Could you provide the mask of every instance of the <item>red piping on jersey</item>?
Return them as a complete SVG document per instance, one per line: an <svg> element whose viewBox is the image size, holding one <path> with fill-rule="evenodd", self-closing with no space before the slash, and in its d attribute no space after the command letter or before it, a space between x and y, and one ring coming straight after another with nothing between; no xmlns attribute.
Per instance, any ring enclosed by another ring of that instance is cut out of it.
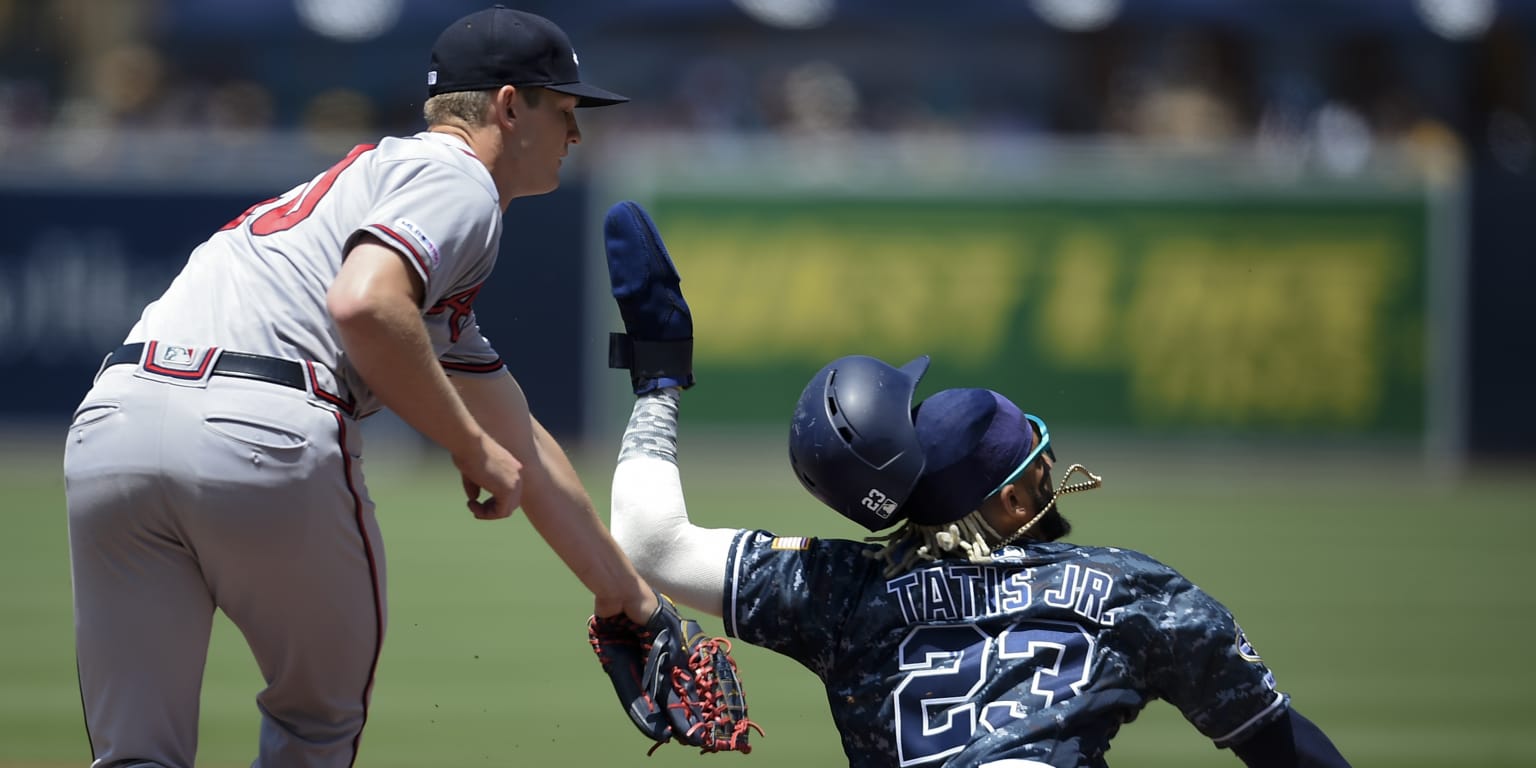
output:
<svg viewBox="0 0 1536 768"><path fill-rule="evenodd" d="M489 373L494 372L504 367L504 361L499 357L491 363L479 364L453 363L440 361L441 365L444 369L469 373Z"/></svg>
<svg viewBox="0 0 1536 768"><path fill-rule="evenodd" d="M215 356L216 347L209 347L204 353L204 358L196 371L165 368L154 363L158 341L150 341L145 352L144 369L149 372L173 378L188 380L198 380L203 378Z"/></svg>
<svg viewBox="0 0 1536 768"><path fill-rule="evenodd" d="M378 565L364 515L364 506L353 482L350 454L347 449L346 434L346 423L341 413L332 413L338 424L338 439L347 489L353 501L353 513L356 526L362 540L364 551L369 567L376 621L375 634L375 643L367 681L362 695L363 713L363 722L353 740L353 754L348 766L355 765L363 730L366 725L371 694L382 646L384 630L384 611L379 583Z"/></svg>
<svg viewBox="0 0 1536 768"><path fill-rule="evenodd" d="M317 397L338 407L349 416L353 414L353 402L343 400L339 395L331 393L323 389L318 381L316 370L316 364L312 361L305 361L312 390Z"/></svg>
<svg viewBox="0 0 1536 768"><path fill-rule="evenodd" d="M424 276L430 276L431 272L423 255L418 252L413 242L382 224L374 224L369 227L379 231L400 243L418 264Z"/></svg>

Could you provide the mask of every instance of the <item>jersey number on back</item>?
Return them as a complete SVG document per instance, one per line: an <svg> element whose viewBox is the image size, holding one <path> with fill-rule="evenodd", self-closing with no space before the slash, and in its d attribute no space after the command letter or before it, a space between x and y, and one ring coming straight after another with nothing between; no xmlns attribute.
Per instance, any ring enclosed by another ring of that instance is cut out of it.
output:
<svg viewBox="0 0 1536 768"><path fill-rule="evenodd" d="M339 175L363 154L375 148L373 143L355 146L349 154L307 185L290 204L275 207L258 216L251 224L250 230L253 235L262 236L284 231L300 223L312 213L319 202L330 190ZM255 210L279 199L272 198L253 205L218 231L224 231L240 226Z"/></svg>
<svg viewBox="0 0 1536 768"><path fill-rule="evenodd" d="M1015 719L1074 696L1087 681L1096 640L1079 626L1065 621L1020 620L993 638L973 624L950 626L921 626L913 629L900 648L899 665L906 674L895 690L896 732L900 765L907 766L934 761L962 751L978 729L999 730ZM1022 681L1013 685L1018 698L994 700L982 707L974 698L988 682L988 675L1002 675Z"/></svg>

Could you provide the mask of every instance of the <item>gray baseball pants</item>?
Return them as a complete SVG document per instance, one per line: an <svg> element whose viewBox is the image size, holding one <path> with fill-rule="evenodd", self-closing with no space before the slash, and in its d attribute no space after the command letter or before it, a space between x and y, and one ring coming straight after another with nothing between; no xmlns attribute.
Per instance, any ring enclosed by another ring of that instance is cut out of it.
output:
<svg viewBox="0 0 1536 768"><path fill-rule="evenodd" d="M360 435L352 419L308 392L269 383L212 375L195 382L161 380L136 365L117 365L102 371L74 417L64 457L80 689L95 766L148 765L190 768L196 756L200 692L215 609L222 610L244 635L266 684L255 698L262 719L256 768L337 768L353 765L364 724L386 620L383 544L363 479Z"/></svg>

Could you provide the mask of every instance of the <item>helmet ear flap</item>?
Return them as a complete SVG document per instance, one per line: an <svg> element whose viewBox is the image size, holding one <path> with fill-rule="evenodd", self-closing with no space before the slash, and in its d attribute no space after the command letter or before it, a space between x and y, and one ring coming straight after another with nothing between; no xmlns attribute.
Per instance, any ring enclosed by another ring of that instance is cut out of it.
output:
<svg viewBox="0 0 1536 768"><path fill-rule="evenodd" d="M857 355L840 358L823 367L809 382L798 400L791 426L789 445L791 469L809 493L842 515L872 531L879 531L902 519L901 510L926 465L912 418L912 402L919 381L929 365L929 356L921 356L898 369L874 357Z"/></svg>

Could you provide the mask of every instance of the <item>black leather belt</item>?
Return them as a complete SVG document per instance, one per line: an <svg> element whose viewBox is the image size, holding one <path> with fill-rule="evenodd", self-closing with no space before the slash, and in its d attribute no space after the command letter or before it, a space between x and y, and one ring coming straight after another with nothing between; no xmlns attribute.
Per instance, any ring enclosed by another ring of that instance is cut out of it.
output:
<svg viewBox="0 0 1536 768"><path fill-rule="evenodd" d="M304 367L301 363L293 360L228 351L224 351L219 356L210 375L238 377L276 384L301 390L306 390ZM107 367L120 364L138 364L142 356L144 343L134 343L121 346L109 355L105 363Z"/></svg>

